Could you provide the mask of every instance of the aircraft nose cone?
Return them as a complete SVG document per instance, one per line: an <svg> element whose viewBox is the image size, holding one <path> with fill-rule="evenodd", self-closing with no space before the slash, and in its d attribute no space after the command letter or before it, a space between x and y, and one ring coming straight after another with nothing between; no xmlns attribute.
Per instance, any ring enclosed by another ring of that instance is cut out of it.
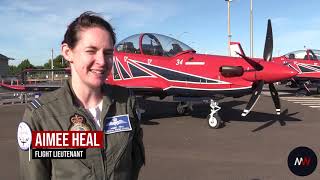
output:
<svg viewBox="0 0 320 180"><path fill-rule="evenodd" d="M287 66L283 66L279 65L282 66L278 68L278 69L280 73L278 75L280 80L285 79L291 78L298 74L299 73L295 70Z"/></svg>
<svg viewBox="0 0 320 180"><path fill-rule="evenodd" d="M282 81L293 77L299 73L295 70L287 66L279 64L271 63L269 63L264 65L264 69L262 71L258 72L260 79L270 83L273 82Z"/></svg>

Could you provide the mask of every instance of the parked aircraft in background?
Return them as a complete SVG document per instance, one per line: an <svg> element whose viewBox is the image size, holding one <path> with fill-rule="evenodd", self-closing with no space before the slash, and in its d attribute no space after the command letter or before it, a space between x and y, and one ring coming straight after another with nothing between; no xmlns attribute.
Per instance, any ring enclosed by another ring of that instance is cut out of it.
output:
<svg viewBox="0 0 320 180"><path fill-rule="evenodd" d="M291 87L298 87L297 95L309 95L310 93L309 87L316 87L317 89L317 93L320 93L320 50L310 49L306 49L304 50L299 50L291 52L279 57L273 59L274 62L286 65L296 70L298 73L296 76L287 81L287 84Z"/></svg>
<svg viewBox="0 0 320 180"><path fill-rule="evenodd" d="M286 66L272 62L272 56L273 42L271 22L269 19L264 52L264 60L257 60L246 57L244 54L238 54L240 57L198 54L189 46L177 40L164 35L152 33L145 33L133 35L121 41L115 46L113 70L107 81L110 84L122 86L133 89L136 94L140 94L146 96L158 96L162 98L168 96L172 96L177 100L182 101L177 107L178 113L183 113L187 110L192 109L192 105L189 101L196 99L206 99L210 100L211 113L208 116L208 123L211 128L219 128L222 122L217 112L221 109L218 105L217 100L226 97L240 97L252 93L252 96L242 114L242 116L246 116L254 106L260 95L264 84L269 84L269 88L276 108L277 114L280 114L280 103L278 94L272 82L279 81L290 78L296 75L296 71Z"/></svg>
<svg viewBox="0 0 320 180"><path fill-rule="evenodd" d="M7 89L12 90L24 92L47 91L52 91L61 87L63 83L63 81L67 80L70 75L71 75L70 68L64 68L60 69L27 69L22 72L21 71L20 79L19 79L15 81L7 81L9 82L4 81L0 82L0 86Z"/></svg>

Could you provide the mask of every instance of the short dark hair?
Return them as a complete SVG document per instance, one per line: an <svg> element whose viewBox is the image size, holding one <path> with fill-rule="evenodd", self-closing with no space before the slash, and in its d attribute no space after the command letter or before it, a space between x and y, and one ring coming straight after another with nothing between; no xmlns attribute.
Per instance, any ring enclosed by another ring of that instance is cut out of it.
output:
<svg viewBox="0 0 320 180"><path fill-rule="evenodd" d="M91 11L87 11L83 13L72 22L68 27L66 33L65 31L64 39L61 43L66 43L72 49L75 47L79 39L78 34L82 29L94 27L99 27L104 29L109 32L111 36L113 41L113 45L115 44L116 40L116 36L114 31L110 23L109 23L101 17L98 14Z"/></svg>

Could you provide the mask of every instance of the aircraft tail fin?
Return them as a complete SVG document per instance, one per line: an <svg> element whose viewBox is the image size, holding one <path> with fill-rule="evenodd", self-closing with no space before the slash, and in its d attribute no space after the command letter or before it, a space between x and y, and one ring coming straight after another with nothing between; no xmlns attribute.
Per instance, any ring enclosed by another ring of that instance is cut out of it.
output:
<svg viewBox="0 0 320 180"><path fill-rule="evenodd" d="M242 55L246 55L245 54L240 43L238 42L230 42L230 48L231 56L234 57L239 57L241 56L236 53L238 53Z"/></svg>

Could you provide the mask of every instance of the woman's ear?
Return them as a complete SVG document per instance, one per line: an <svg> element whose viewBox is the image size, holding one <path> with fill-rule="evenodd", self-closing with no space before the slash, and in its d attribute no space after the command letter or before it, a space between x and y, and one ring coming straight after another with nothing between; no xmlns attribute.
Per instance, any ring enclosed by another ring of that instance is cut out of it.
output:
<svg viewBox="0 0 320 180"><path fill-rule="evenodd" d="M70 63L73 63L72 56L73 58L72 49L67 45L69 44L63 43L61 46L61 51L64 58L65 59Z"/></svg>

